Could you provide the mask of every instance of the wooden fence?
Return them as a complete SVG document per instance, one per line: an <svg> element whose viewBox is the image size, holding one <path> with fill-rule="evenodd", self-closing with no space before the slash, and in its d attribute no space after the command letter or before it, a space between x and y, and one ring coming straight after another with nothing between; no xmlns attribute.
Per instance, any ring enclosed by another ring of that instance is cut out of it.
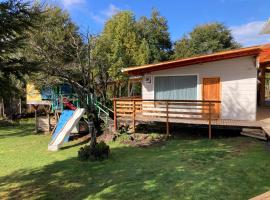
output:
<svg viewBox="0 0 270 200"><path fill-rule="evenodd" d="M211 138L211 120L219 118L220 110L220 101L213 101L191 100L144 100L136 98L114 98L114 127L117 131L118 120L123 121L130 121L135 132L135 127L136 121L158 121L166 123L166 134L169 135L169 123L172 122L176 123L180 123L184 121L199 120L207 120L209 128L209 138Z"/></svg>

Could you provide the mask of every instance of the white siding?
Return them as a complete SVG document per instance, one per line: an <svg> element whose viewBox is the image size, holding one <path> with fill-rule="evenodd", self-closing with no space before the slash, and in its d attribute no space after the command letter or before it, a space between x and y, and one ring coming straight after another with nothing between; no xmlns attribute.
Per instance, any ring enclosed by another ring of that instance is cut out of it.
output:
<svg viewBox="0 0 270 200"><path fill-rule="evenodd" d="M255 65L255 59L252 57L240 57L242 58L237 58L225 60L193 65L191 66L181 67L165 70L156 71L146 75L152 77L151 83L145 83L143 80L142 89L142 99L154 99L154 76L165 76L188 75L198 75L198 100L202 100L202 79L206 77L220 77L221 83L221 99L222 103L221 110L221 118L224 119L247 120L256 120L257 94L257 71Z"/></svg>

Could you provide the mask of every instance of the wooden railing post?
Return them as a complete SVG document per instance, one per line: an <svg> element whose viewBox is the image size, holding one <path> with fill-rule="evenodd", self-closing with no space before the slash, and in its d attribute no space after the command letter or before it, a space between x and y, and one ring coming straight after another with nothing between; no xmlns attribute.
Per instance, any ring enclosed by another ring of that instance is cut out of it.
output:
<svg viewBox="0 0 270 200"><path fill-rule="evenodd" d="M38 121L37 112L39 105L37 104L38 105L33 105L35 113L35 133L38 133L38 128L39 126Z"/></svg>
<svg viewBox="0 0 270 200"><path fill-rule="evenodd" d="M168 105L168 101L166 101L166 134L168 138L169 134L169 110L168 107L169 109Z"/></svg>
<svg viewBox="0 0 270 200"><path fill-rule="evenodd" d="M212 105L210 101L209 104L209 129L208 136L209 134L209 138L210 140L212 136L211 129L211 107Z"/></svg>
<svg viewBox="0 0 270 200"><path fill-rule="evenodd" d="M117 131L117 102L114 98L114 131Z"/></svg>
<svg viewBox="0 0 270 200"><path fill-rule="evenodd" d="M135 134L135 121L136 113L135 115L136 109L135 100L133 100L133 131Z"/></svg>

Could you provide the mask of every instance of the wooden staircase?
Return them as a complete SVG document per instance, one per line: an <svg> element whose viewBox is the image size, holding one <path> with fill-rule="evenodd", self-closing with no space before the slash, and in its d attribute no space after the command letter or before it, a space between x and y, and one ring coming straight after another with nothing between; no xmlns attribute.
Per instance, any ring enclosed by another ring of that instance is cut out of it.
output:
<svg viewBox="0 0 270 200"><path fill-rule="evenodd" d="M268 137L266 133L263 129L257 128L243 128L241 134L242 135L250 137L255 138L262 140L267 140Z"/></svg>

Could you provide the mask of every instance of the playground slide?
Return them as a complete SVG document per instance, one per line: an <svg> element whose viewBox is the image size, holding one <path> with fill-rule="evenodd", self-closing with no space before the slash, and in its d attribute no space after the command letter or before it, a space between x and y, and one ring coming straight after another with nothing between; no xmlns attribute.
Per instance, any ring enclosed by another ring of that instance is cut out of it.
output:
<svg viewBox="0 0 270 200"><path fill-rule="evenodd" d="M65 110L63 111L57 124L57 126L53 134L51 141L48 146L48 150L53 151L57 151L64 142L68 140L69 135L74 128L76 126L80 119L83 115L85 111L85 109L81 108L79 108L75 110Z"/></svg>

